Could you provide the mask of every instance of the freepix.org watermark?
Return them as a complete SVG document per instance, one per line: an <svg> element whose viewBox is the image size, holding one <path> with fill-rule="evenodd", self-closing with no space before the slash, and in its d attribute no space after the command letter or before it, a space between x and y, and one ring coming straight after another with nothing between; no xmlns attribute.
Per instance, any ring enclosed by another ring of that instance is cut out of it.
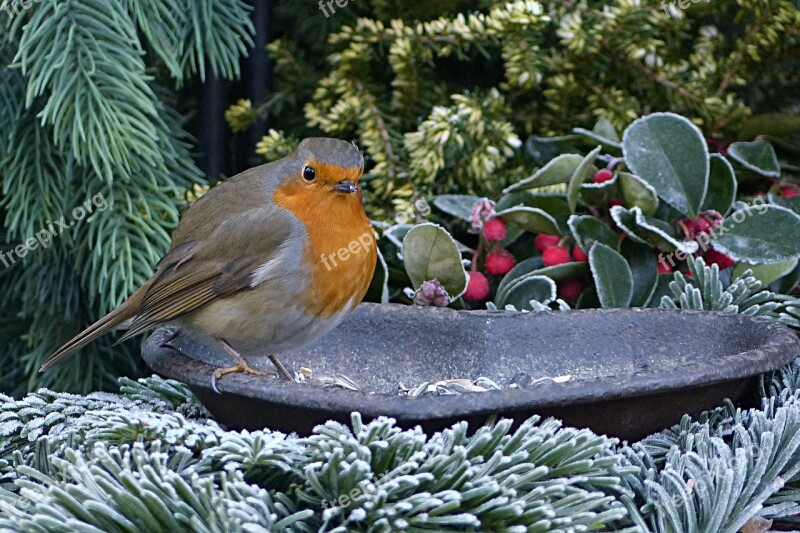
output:
<svg viewBox="0 0 800 533"><path fill-rule="evenodd" d="M334 4L340 8L345 8L351 0L319 0L319 9L325 16L327 18L336 13L336 9L334 8Z"/></svg>
<svg viewBox="0 0 800 533"><path fill-rule="evenodd" d="M342 263L347 261L352 256L368 250L372 247L375 237L371 231L364 233L349 243L347 247L340 248L337 252L329 254L322 253L320 258L328 271L338 267L342 261Z"/></svg>
<svg viewBox="0 0 800 533"><path fill-rule="evenodd" d="M712 241L720 237L729 231L734 227L755 214L763 214L769 209L764 197L756 197L751 204L742 209L738 210L733 213L725 224L719 224L714 226L707 232L702 232L697 234L694 239L699 247L699 252L704 253L710 249ZM658 262L665 266L676 267L676 260L680 262L685 260L690 255L682 250L677 250L668 254L660 253L658 257Z"/></svg>
<svg viewBox="0 0 800 533"><path fill-rule="evenodd" d="M327 510L333 507L337 507L346 508L358 503L362 499L376 492L383 485L398 477L410 474L418 466L413 463L407 463L400 466L395 471L380 474L374 482L366 480L359 483L357 487L351 489L349 493L340 495L336 500L332 501L322 500L322 506L323 510Z"/></svg>
<svg viewBox="0 0 800 533"><path fill-rule="evenodd" d="M67 223L65 215L54 221L47 221L46 226L36 232L22 243L9 250L0 250L0 263L7 268L14 264L17 260L25 257L28 253L40 248L46 249L54 238L59 236L91 213L105 211L110 206L102 193L98 193L73 209L71 213L71 220Z"/></svg>
<svg viewBox="0 0 800 533"><path fill-rule="evenodd" d="M43 0L12 0L2 7L9 18L13 18L23 11L28 9L34 5L41 2Z"/></svg>

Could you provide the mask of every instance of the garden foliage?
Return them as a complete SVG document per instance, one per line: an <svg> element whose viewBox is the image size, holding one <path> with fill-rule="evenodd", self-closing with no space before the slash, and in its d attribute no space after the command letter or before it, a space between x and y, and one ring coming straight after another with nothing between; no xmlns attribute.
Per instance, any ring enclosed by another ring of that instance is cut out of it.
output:
<svg viewBox="0 0 800 533"><path fill-rule="evenodd" d="M205 180L191 157L192 142L177 111L179 89L187 80L209 74L230 78L238 76L240 59L252 41L248 7L239 0L50 0L40 1L0 0L0 213L2 217L0 295L4 305L0 315L0 389L21 393L42 383L60 390L92 390L113 384L117 376L142 374L137 343L114 348L110 336L86 348L74 362L41 376L37 370L43 360L77 332L113 308L148 279L156 262L167 249L170 231L176 224L187 192ZM88 200L99 200L84 218L72 214Z"/></svg>
<svg viewBox="0 0 800 533"><path fill-rule="evenodd" d="M800 135L796 96L787 86L798 81L793 64L800 49L800 13L790 1L692 3L686 9L660 2L583 2L574 4L488 1L478 12L453 1L427 6L418 22L410 22L402 2L392 8L376 3L350 4L325 21L326 32L288 33L267 46L276 63L277 91L264 102L242 101L228 109L228 120L235 130L267 117L275 127L258 148L268 161L284 155L302 136L320 133L357 138L369 158L364 182L368 210L380 233L384 259L369 297L377 301L428 301L414 294L438 271L454 305L531 308L561 298L578 307L658 306L672 270L687 271L686 256L696 255L740 275L747 269L776 292L790 292L800 277L798 266ZM427 246L402 243L414 224L437 223L456 245L426 226ZM509 227L500 241L485 240L481 225L495 216ZM533 249L534 235L555 235L568 253ZM296 12L279 10L278 18L298 24L311 14L298 7ZM469 262L475 291L459 283L462 259ZM287 118L303 105L305 121ZM431 248L431 258L416 254ZM477 205L482 197L495 203Z"/></svg>
<svg viewBox="0 0 800 533"><path fill-rule="evenodd" d="M183 385L158 378L121 381L121 394L96 393L85 397L41 390L20 400L5 398L0 415L0 531L275 531L306 531L499 530L544 532L606 530L653 531L714 531L734 533L756 518L793 523L800 508L800 366L794 365L763 381L761 407L743 410L729 404L632 445L535 417L515 429L505 419L469 434L464 423L428 437L418 429L400 430L389 418L366 423L355 413L352 428L333 422L318 427L308 439L268 431L228 432L212 421Z"/></svg>

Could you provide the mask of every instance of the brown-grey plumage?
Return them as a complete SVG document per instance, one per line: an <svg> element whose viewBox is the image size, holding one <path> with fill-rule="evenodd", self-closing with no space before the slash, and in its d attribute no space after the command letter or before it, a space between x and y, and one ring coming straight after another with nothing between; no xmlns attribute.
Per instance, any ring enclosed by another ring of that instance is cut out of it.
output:
<svg viewBox="0 0 800 533"><path fill-rule="evenodd" d="M157 265L154 275L124 303L63 346L41 366L45 370L109 330L127 322L128 330L121 341L160 325L170 323L177 324L209 339L226 339L241 353L251 353L268 347L273 353L293 348L325 333L337 325L341 318L322 322L307 313L303 301L312 275L307 260L309 229L292 211L274 203L277 188L296 184L309 161L332 168L357 169L357 177L363 172L364 159L355 145L336 139L313 138L304 140L293 154L279 161L248 170L214 187L187 210L173 233L170 249ZM332 187L319 194L341 194ZM258 323L259 317L268 317L268 323Z"/></svg>

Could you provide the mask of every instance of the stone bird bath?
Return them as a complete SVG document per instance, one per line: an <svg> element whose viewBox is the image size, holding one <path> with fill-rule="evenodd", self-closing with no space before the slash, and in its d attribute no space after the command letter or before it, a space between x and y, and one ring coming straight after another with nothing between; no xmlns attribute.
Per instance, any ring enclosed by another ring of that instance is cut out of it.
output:
<svg viewBox="0 0 800 533"><path fill-rule="evenodd" d="M184 334L167 345L162 345L173 331L165 327L151 336L144 349L144 359L158 374L187 383L220 423L232 429L271 429L308 435L314 426L331 419L349 423L351 411L360 411L366 420L383 415L394 417L403 428L418 425L430 432L467 419L472 429L495 417L509 417L520 422L534 414L557 417L569 425L627 439L638 439L679 422L683 413L696 414L721 404L725 398L747 405L759 374L782 367L800 355L800 339L786 327L740 315L649 309L624 309L542 313L468 311L395 305L362 304L341 326L312 346L279 355L292 372L303 366L313 370L313 376L345 375L362 388L360 392L308 383L287 383L271 377L229 375L219 380L220 395L212 391L209 380L214 368L231 364L224 352L210 350ZM398 394L398 385L413 387L426 382L487 376L503 389L452 395L411 397ZM272 370L266 357L250 359L257 368ZM531 385L532 379L570 376L564 383L544 380Z"/></svg>

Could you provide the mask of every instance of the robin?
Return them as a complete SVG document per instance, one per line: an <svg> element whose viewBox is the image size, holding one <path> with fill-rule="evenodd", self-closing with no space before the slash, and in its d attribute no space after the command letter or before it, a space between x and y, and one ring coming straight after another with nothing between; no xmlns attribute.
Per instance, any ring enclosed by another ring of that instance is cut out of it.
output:
<svg viewBox="0 0 800 533"><path fill-rule="evenodd" d="M352 143L330 138L310 138L302 141L295 152L284 159L245 171L210 190L185 212L172 237L170 249L157 265L154 275L122 304L65 344L40 367L43 372L111 329L128 328L120 342L158 326L171 323L205 341L219 343L236 364L216 370L212 376L212 387L222 376L233 373L265 374L250 365L245 357L266 354L282 377L293 382L293 377L274 355L309 344L335 328L362 300L372 280L377 258L375 235L363 208L363 194L358 183L364 171L364 158Z"/></svg>

